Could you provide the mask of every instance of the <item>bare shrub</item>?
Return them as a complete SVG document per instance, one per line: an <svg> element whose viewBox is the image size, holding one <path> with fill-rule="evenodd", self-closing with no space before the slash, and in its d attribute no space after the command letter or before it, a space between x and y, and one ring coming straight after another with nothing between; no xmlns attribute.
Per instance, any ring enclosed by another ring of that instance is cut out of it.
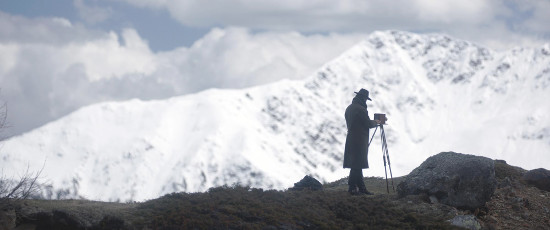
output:
<svg viewBox="0 0 550 230"><path fill-rule="evenodd" d="M39 193L39 185L37 181L43 169L35 173L30 172L28 166L24 174L20 176L18 180L14 179L7 178L2 171L0 174L0 210L6 209L14 203L20 200L26 199L33 195ZM4 102L0 107L0 133L6 128L7 110L7 106ZM4 140L2 136L0 136L0 140Z"/></svg>
<svg viewBox="0 0 550 230"><path fill-rule="evenodd" d="M35 173L30 173L28 167L26 171L18 180L9 179L4 176L0 177L0 209L5 208L15 202L26 199L30 197L35 194L39 194L39 188L38 179L42 171L42 170Z"/></svg>

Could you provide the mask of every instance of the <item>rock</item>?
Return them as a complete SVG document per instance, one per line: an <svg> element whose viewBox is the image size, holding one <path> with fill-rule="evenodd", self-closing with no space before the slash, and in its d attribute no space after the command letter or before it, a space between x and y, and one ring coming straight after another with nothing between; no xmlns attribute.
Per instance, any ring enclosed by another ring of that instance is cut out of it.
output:
<svg viewBox="0 0 550 230"><path fill-rule="evenodd" d="M546 191L550 191L550 171L542 168L538 168L540 169L536 169L528 171L524 174L523 178L527 183L532 185L542 190Z"/></svg>
<svg viewBox="0 0 550 230"><path fill-rule="evenodd" d="M302 190L306 189L313 190L323 190L323 186L322 185L319 181L312 177L308 175L298 182L294 184L294 187L289 189L290 190Z"/></svg>
<svg viewBox="0 0 550 230"><path fill-rule="evenodd" d="M494 161L489 158L452 152L443 152L429 158L418 167L411 172L397 187L397 191L400 197L425 193L429 196L435 196L439 202L445 204L459 208L474 210L485 205L490 199L496 188L497 184L495 174Z"/></svg>
<svg viewBox="0 0 550 230"><path fill-rule="evenodd" d="M458 215L460 216L456 216L452 219L448 221L451 222L451 226L452 225L465 228L472 230L479 230L481 229L481 225L480 224L477 220L475 216L471 215Z"/></svg>
<svg viewBox="0 0 550 230"><path fill-rule="evenodd" d="M509 177L505 177L498 185L499 188L503 188L510 187L513 185L511 179Z"/></svg>

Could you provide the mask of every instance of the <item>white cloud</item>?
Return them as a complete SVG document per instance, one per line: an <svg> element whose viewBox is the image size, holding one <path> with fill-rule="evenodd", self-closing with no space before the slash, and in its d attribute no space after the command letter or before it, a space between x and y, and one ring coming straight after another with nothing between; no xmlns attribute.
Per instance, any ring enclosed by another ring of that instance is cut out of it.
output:
<svg viewBox="0 0 550 230"><path fill-rule="evenodd" d="M118 35L113 32L109 32L109 36L104 39L91 41L83 43L71 43L54 52L62 56L60 59L62 61L60 69L64 70L76 63L80 63L84 65L86 74L91 81L96 81L104 78L119 77L130 74L140 74L149 75L156 69L155 56L151 51L145 41L132 29L127 29L122 32L121 36L124 43L120 45Z"/></svg>
<svg viewBox="0 0 550 230"><path fill-rule="evenodd" d="M418 18L422 21L431 22L437 22L445 24L456 24L460 23L467 24L478 24L490 20L494 14L494 10L489 2L490 1L464 1L442 0L435 1L429 0L416 0L410 2L413 10L418 14Z"/></svg>
<svg viewBox="0 0 550 230"><path fill-rule="evenodd" d="M262 1L240 0L219 0L206 2L190 0L168 1L142 0L137 1L125 0L119 0L135 6L158 9L165 9L175 19L183 25L197 27L224 26L235 26L266 30L279 30L309 32L358 32L369 33L376 30L384 30L393 29L411 31L433 31L445 33L455 37L474 41L484 45L501 44L497 48L501 48L505 44L505 48L509 48L519 45L515 42L526 41L535 42L534 46L538 46L550 38L549 15L550 2L534 0L518 2L510 0L490 0L468 1L444 0L433 1L429 0L397 0L393 1L377 0L344 0L340 1L324 0L315 1L299 0L266 0ZM526 14L518 15L520 13L517 8L528 9Z"/></svg>
<svg viewBox="0 0 550 230"><path fill-rule="evenodd" d="M39 44L60 45L72 42L80 42L93 40L107 36L105 32L92 30L87 28L80 24L74 24L64 18L55 17L49 18L29 18L8 14L0 11L0 42L4 44L11 43L24 44Z"/></svg>
<svg viewBox="0 0 550 230"><path fill-rule="evenodd" d="M61 18L47 18L29 19L0 13L0 23L7 26L0 28L0 76L1 98L9 103L9 119L13 133L29 130L66 114L85 105L106 100L122 100L131 98L154 99L190 93L213 87L222 88L237 88L266 83L285 78L292 79L303 78L328 61L360 41L365 36L358 34L303 35L295 32L267 32L253 33L247 29L239 28L214 29L190 47L182 47L166 52L153 53L146 42L134 29L125 29L120 33L89 30L82 26ZM26 35L32 35L25 39L17 40ZM34 34L39 34L44 37L39 38ZM17 28L12 31L6 28Z"/></svg>
<svg viewBox="0 0 550 230"><path fill-rule="evenodd" d="M0 44L0 56L0 76L7 74L7 72L15 67L16 63L18 50L18 46L14 44Z"/></svg>
<svg viewBox="0 0 550 230"><path fill-rule="evenodd" d="M112 16L113 12L111 8L105 8L94 6L89 6L84 3L84 0L74 0L73 3L80 17L86 21L88 23L93 24L105 21L106 20Z"/></svg>
<svg viewBox="0 0 550 230"><path fill-rule="evenodd" d="M142 7L157 9L161 9L167 6L168 4L171 0L111 0L113 1L126 2L133 5L137 6Z"/></svg>
<svg viewBox="0 0 550 230"><path fill-rule="evenodd" d="M528 9L532 12L532 17L528 18L525 23L527 28L530 30L536 31L542 33L548 34L550 30L550 1L529 1L533 4L529 4L532 8Z"/></svg>
<svg viewBox="0 0 550 230"><path fill-rule="evenodd" d="M52 22L56 23L65 27L70 28L72 27L72 23L68 20L64 18L60 18L54 17L53 19L52 17Z"/></svg>
<svg viewBox="0 0 550 230"><path fill-rule="evenodd" d="M317 35L305 36L297 33L268 32L253 34L243 28L229 28L227 29L214 29L208 34L188 49L184 59L173 65L178 67L189 76L193 76L195 84L200 84L202 78L206 78L208 82L217 82L217 87L242 87L266 83L285 78L290 79L297 79L305 77L323 64L336 56L362 39L364 35L337 35L333 34L324 36Z"/></svg>

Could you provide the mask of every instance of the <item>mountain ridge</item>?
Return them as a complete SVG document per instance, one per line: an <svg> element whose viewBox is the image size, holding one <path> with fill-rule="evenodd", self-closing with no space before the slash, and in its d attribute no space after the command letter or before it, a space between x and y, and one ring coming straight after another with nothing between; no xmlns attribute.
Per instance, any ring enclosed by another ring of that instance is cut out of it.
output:
<svg viewBox="0 0 550 230"><path fill-rule="evenodd" d="M403 175L432 154L450 149L514 162L527 169L550 163L544 153L550 150L550 119L545 112L550 110L545 100L550 94L550 49L548 45L538 49L515 49L504 52L497 52L443 35L423 35L394 31L372 33L368 38L325 65L305 80L295 81L286 80L266 85L236 90L211 89L198 93L161 100L145 101L106 102L88 106L36 130L7 140L0 154L3 160L2 168L15 172L27 164L35 168L46 161L45 176L52 179L46 198L83 197L98 200L142 200L177 191L203 191L211 187L237 183L254 187L282 189L288 187L304 175L312 175L324 182L343 178L347 172L341 166L346 130L343 112L358 88L368 88L373 98L369 105L369 113L382 112L388 114L389 124L385 126L394 175ZM382 177L383 171L379 155L379 138L375 138L370 153L371 168L364 173ZM520 157L523 151L531 153L536 162Z"/></svg>

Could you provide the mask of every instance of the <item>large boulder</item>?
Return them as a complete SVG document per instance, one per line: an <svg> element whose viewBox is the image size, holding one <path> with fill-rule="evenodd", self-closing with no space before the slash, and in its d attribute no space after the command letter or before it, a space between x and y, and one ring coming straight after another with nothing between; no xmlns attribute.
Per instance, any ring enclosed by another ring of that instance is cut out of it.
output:
<svg viewBox="0 0 550 230"><path fill-rule="evenodd" d="M541 190L550 191L550 171L542 168L531 170L524 174L523 179L529 184L533 185Z"/></svg>
<svg viewBox="0 0 550 230"><path fill-rule="evenodd" d="M485 205L490 199L496 188L495 170L494 161L489 158L452 152L442 152L429 158L418 167L411 172L397 187L397 191L400 196L425 194L433 198L435 197L439 202L459 208L468 209L472 210Z"/></svg>

